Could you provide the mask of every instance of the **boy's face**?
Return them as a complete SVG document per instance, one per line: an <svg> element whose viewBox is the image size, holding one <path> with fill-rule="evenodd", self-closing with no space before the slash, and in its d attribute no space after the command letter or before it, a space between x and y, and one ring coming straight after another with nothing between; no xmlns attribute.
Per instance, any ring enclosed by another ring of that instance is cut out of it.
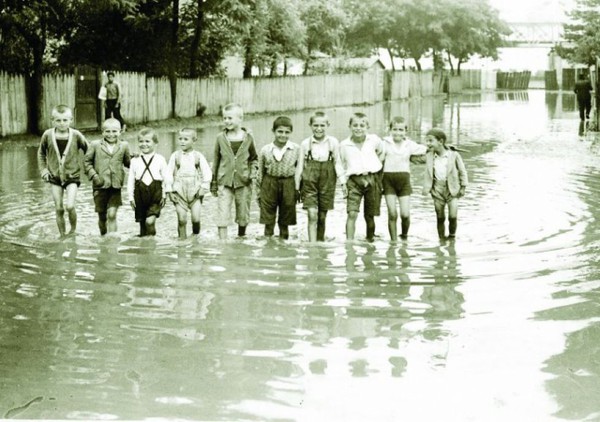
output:
<svg viewBox="0 0 600 422"><path fill-rule="evenodd" d="M55 128L59 131L64 132L69 128L73 118L71 112L67 111L60 113L55 111L52 115L52 121Z"/></svg>
<svg viewBox="0 0 600 422"><path fill-rule="evenodd" d="M153 135L151 133L139 137L138 140L138 145L140 152L144 154L148 154L154 152L155 148L155 144L153 139Z"/></svg>
<svg viewBox="0 0 600 422"><path fill-rule="evenodd" d="M228 110L223 112L223 122L225 129L229 131L236 130L241 126L242 118L240 110L233 108L235 109Z"/></svg>
<svg viewBox="0 0 600 422"><path fill-rule="evenodd" d="M114 75L110 74L108 76L107 74L108 82L111 82L112 83L114 79Z"/></svg>
<svg viewBox="0 0 600 422"><path fill-rule="evenodd" d="M358 139L366 137L369 126L367 119L363 118L354 118L350 124L350 128L351 132L353 138L358 138Z"/></svg>
<svg viewBox="0 0 600 422"><path fill-rule="evenodd" d="M433 151L437 153L441 153L444 149L443 143L434 136L429 134L426 138L426 144L428 148L428 151Z"/></svg>
<svg viewBox="0 0 600 422"><path fill-rule="evenodd" d="M284 126L280 126L273 130L275 137L275 139L274 140L276 144L283 145L288 141L292 132L292 129L288 127Z"/></svg>
<svg viewBox="0 0 600 422"><path fill-rule="evenodd" d="M406 135L407 129L405 125L401 123L397 123L392 126L390 132L395 142L396 141L401 141L405 139Z"/></svg>
<svg viewBox="0 0 600 422"><path fill-rule="evenodd" d="M192 149L194 141L195 141L195 134L190 131L180 131L178 135L178 142L180 147L182 151L186 151L186 152Z"/></svg>
<svg viewBox="0 0 600 422"><path fill-rule="evenodd" d="M326 130L329 125L329 122L326 117L317 117L313 119L313 120L310 126L313 133L313 137L318 140L323 139L326 134Z"/></svg>
<svg viewBox="0 0 600 422"><path fill-rule="evenodd" d="M103 131L102 133L105 140L109 143L114 143L117 141L121 131L120 123L117 121L115 122L105 122L103 125Z"/></svg>

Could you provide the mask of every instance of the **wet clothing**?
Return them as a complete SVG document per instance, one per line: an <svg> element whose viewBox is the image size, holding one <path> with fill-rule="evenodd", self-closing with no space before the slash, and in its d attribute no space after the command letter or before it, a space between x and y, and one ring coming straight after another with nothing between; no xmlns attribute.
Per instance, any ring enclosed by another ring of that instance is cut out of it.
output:
<svg viewBox="0 0 600 422"><path fill-rule="evenodd" d="M412 194L411 178L409 172L383 172L383 191L384 195L394 195L399 197L408 196Z"/></svg>
<svg viewBox="0 0 600 422"><path fill-rule="evenodd" d="M66 137L66 142L62 151L59 147L60 142L57 138L56 129L52 128L45 131L41 138L37 154L38 169L42 177L48 176L50 179L50 183L65 187L71 183L77 183L79 186L81 169L80 160L80 151L86 153L88 147L88 143L85 137L77 130L69 128Z"/></svg>
<svg viewBox="0 0 600 422"><path fill-rule="evenodd" d="M190 209L195 201L200 200L209 191L212 178L212 171L204 155L197 151L184 152L180 150L173 153L170 157L167 170L165 183L167 192L172 192L171 196L176 205L180 205Z"/></svg>
<svg viewBox="0 0 600 422"><path fill-rule="evenodd" d="M433 194L434 182L437 181L447 184L448 191L452 197L456 197L461 187L466 187L468 184L468 175L462 159L458 152L451 150L445 150L445 154L439 158L433 151L426 153L426 166L424 174L423 187L423 194L429 193Z"/></svg>
<svg viewBox="0 0 600 422"><path fill-rule="evenodd" d="M301 189L301 195L303 202L303 208L317 208L320 210L332 210L334 207L334 200L337 177L337 174L342 172L339 156L339 141L335 138L327 135L322 141L318 141L311 137L303 140L300 146L302 159L299 161L297 171L297 184Z"/></svg>
<svg viewBox="0 0 600 422"><path fill-rule="evenodd" d="M260 224L274 224L277 213L279 211L278 224L283 225L296 225L296 184L295 179L297 166L300 159L300 146L288 141L281 149L273 143L265 145L261 150L259 156L259 166L257 176L257 185L259 190L260 218Z"/></svg>
<svg viewBox="0 0 600 422"><path fill-rule="evenodd" d="M362 199L364 198L364 202L363 211L365 216L379 216L381 205L381 193L382 189L381 180L381 173L369 173L365 175L354 175L349 178L347 182L347 212L359 212Z"/></svg>
<svg viewBox="0 0 600 422"><path fill-rule="evenodd" d="M128 181L128 194L130 202L134 200L135 206L135 219L139 222L144 221L147 217L152 216L159 217L162 203L164 197L163 186L163 182L164 176L167 170L167 163L163 156L155 153L150 154L143 154L138 157L134 157L131 161L131 166Z"/></svg>
<svg viewBox="0 0 600 422"><path fill-rule="evenodd" d="M109 208L117 208L122 205L122 195L121 188L105 188L101 189L93 189L93 196L95 207L95 212L100 213L106 213Z"/></svg>

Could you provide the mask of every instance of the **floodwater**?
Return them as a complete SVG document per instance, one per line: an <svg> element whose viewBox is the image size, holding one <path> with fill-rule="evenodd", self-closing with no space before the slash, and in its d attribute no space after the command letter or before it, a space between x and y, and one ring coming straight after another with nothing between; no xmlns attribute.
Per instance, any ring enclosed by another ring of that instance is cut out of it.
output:
<svg viewBox="0 0 600 422"><path fill-rule="evenodd" d="M600 148L594 140L578 136L578 119L572 94L533 92L491 93L330 110L332 134L344 138L351 111L361 109L370 116L373 130L381 133L391 114L408 116L415 139L434 124L445 128L452 141L461 145L471 181L466 197L460 201L458 237L454 243L440 243L436 235L432 200L419 194L422 167L413 166L412 226L408 242L392 244L388 241L385 212L376 220L378 237L372 245L364 242L364 225L357 228L358 241L344 242L345 209L340 191L328 221L327 242L317 245L306 242L306 214L298 207L299 225L291 230L290 241L264 240L255 203L247 240L234 239L234 226L229 241L217 241L214 220L217 200L206 197L200 239L177 240L174 206L167 206L157 224L157 238L139 239L132 211L124 206L119 213L119 237L98 237L89 181L82 184L78 198L79 227L76 238L58 242L50 193L36 174L35 147L6 142L0 145L0 274L0 417L31 419L155 419L254 421L512 421L600 420ZM271 117L246 118L260 146L270 141ZM216 127L199 130L198 147L211 160ZM308 112L292 113L297 141L308 135ZM168 156L176 144L173 133L162 133L159 151Z"/></svg>

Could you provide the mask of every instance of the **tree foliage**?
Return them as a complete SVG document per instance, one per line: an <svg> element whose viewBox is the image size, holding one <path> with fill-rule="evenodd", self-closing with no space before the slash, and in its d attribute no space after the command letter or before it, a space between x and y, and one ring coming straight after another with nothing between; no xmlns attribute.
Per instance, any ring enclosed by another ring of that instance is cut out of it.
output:
<svg viewBox="0 0 600 422"><path fill-rule="evenodd" d="M568 12L571 22L563 25L564 29L563 37L566 42L555 47L557 52L562 57L574 63L580 63L590 66L596 63L596 58L600 56L600 0L576 0L576 4L574 9Z"/></svg>

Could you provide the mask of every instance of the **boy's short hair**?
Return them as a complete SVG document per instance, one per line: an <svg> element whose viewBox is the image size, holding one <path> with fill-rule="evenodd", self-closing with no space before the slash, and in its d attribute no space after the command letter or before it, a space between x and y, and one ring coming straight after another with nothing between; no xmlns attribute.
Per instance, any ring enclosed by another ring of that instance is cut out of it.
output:
<svg viewBox="0 0 600 422"><path fill-rule="evenodd" d="M367 124L370 123L366 114L362 112L356 112L352 114L349 121L349 125L352 125L354 119L362 119L366 120Z"/></svg>
<svg viewBox="0 0 600 422"><path fill-rule="evenodd" d="M272 130L274 131L278 129L276 128L282 127L286 127L290 128L291 131L293 131L293 125L291 119L287 116L278 116L274 121Z"/></svg>
<svg viewBox="0 0 600 422"><path fill-rule="evenodd" d="M106 119L102 124L102 129L103 129L109 124L115 124L119 126L119 128L121 128L121 124L119 120L111 117L111 118Z"/></svg>
<svg viewBox="0 0 600 422"><path fill-rule="evenodd" d="M447 137L444 131L438 128L431 128L426 134L426 136L431 136L435 137L438 141L440 141L444 144L446 143Z"/></svg>
<svg viewBox="0 0 600 422"><path fill-rule="evenodd" d="M63 104L59 104L61 105L56 105L56 106L52 108L51 114L54 115L55 113L59 114L70 113L72 116L72 111L71 107L68 106Z"/></svg>
<svg viewBox="0 0 600 422"><path fill-rule="evenodd" d="M182 133L191 133L194 140L197 140L197 131L193 128L188 127L184 127L177 132Z"/></svg>
<svg viewBox="0 0 600 422"><path fill-rule="evenodd" d="M239 112L240 118L243 118L243 107L238 103L228 103L230 104L226 104L222 109L223 112L227 111L231 111L236 110Z"/></svg>
<svg viewBox="0 0 600 422"><path fill-rule="evenodd" d="M107 78L109 76L113 76L114 78L115 74L115 73L111 71L110 70L107 74Z"/></svg>
<svg viewBox="0 0 600 422"><path fill-rule="evenodd" d="M401 116L394 116L390 121L389 126L390 131L393 127L393 126L398 124L400 125L404 125L406 129L407 125L405 118Z"/></svg>
<svg viewBox="0 0 600 422"><path fill-rule="evenodd" d="M143 128L139 131L138 136L138 140L143 137L144 137L150 134L152 135L152 139L155 144L158 144L158 136L155 130L151 128Z"/></svg>
<svg viewBox="0 0 600 422"><path fill-rule="evenodd" d="M329 119L327 115L324 111L319 110L317 111L316 111L310 116L309 121L309 125L312 125L315 119L318 118L325 118L329 123Z"/></svg>

